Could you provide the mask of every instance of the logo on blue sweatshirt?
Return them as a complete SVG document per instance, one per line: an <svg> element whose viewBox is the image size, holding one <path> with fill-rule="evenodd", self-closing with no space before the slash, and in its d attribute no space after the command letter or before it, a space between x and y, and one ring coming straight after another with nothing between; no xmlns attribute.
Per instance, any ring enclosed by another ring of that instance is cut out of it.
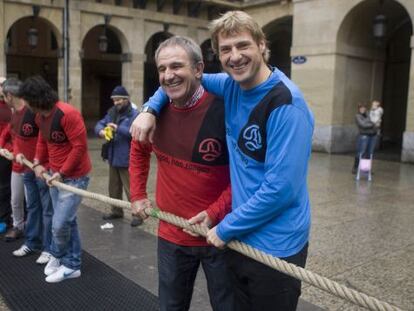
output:
<svg viewBox="0 0 414 311"><path fill-rule="evenodd" d="M244 145L248 150L253 151L259 150L263 147L262 141L262 137L261 135L259 126L255 124L253 124L246 128L243 132L243 137L245 141Z"/></svg>

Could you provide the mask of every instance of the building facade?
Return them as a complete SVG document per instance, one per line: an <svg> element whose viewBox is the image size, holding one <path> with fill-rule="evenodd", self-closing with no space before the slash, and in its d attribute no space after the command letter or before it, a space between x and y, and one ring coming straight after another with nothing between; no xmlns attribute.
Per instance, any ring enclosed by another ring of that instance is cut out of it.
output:
<svg viewBox="0 0 414 311"><path fill-rule="evenodd" d="M0 0L0 12L3 21L0 25L0 38L4 44L3 54L0 51L0 72L23 79L34 74L41 74L56 88L62 98L67 97L71 103L79 108L87 121L92 124L103 115L111 104L109 94L114 86L122 83L130 92L133 101L139 105L157 88L157 76L153 56L158 43L172 35L190 36L202 47L208 71L213 72L220 70L209 44L208 22L226 10L240 9L249 13L259 22L267 36L271 52L270 64L275 65L293 79L301 88L315 115L316 123L313 146L315 150L327 152L347 152L354 149L356 134L354 119L358 103L368 103L375 99L381 101L385 112L382 127L382 148L390 148L401 152L402 161L414 162L414 81L413 34L414 0L253 0L235 1L213 0L108 0L95 1L60 0Z"/></svg>

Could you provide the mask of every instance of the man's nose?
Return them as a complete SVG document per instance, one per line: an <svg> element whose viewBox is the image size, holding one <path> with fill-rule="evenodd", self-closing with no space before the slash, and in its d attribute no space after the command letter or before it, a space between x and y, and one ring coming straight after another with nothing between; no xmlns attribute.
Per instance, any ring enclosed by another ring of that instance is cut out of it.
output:
<svg viewBox="0 0 414 311"><path fill-rule="evenodd" d="M172 79L174 76L174 71L171 69L167 68L165 71L165 79Z"/></svg>
<svg viewBox="0 0 414 311"><path fill-rule="evenodd" d="M240 50L235 47L233 47L231 51L231 52L230 56L232 61L236 61L240 59L241 59L241 55L242 55L240 51Z"/></svg>

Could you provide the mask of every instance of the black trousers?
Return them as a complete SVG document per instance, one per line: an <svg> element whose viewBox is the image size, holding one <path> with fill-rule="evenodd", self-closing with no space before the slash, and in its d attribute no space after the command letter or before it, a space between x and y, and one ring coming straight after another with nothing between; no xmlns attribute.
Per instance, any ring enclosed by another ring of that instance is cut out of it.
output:
<svg viewBox="0 0 414 311"><path fill-rule="evenodd" d="M217 311L232 311L238 309L234 309L234 292L229 277L226 261L226 257L227 251L208 246L204 246L198 247L182 246L172 243L161 238L158 238L158 257L159 279L159 302L161 311L184 311L189 310L192 296L195 278L200 265L202 266L207 280L207 286L212 310Z"/></svg>
<svg viewBox="0 0 414 311"><path fill-rule="evenodd" d="M11 204L10 206L11 192L10 182L11 178L11 163L12 162L0 156L0 222L4 222L9 223L11 220Z"/></svg>
<svg viewBox="0 0 414 311"><path fill-rule="evenodd" d="M301 293L301 282L298 280L282 273L234 251L229 251L227 258L232 282L235 286L236 304L235 310L242 311L251 311L255 310L260 311L292 311L296 310L299 297ZM300 252L292 256L280 259L282 259L301 267L305 266L307 257L308 243Z"/></svg>

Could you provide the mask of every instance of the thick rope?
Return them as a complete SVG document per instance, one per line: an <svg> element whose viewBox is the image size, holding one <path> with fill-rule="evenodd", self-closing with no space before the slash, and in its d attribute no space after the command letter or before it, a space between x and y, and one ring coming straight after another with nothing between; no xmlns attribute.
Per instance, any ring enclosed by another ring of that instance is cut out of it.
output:
<svg viewBox="0 0 414 311"><path fill-rule="evenodd" d="M227 247L255 260L278 271L293 277L343 299L347 300L359 306L375 311L401 311L403 310L365 294L349 288L336 282L305 269L280 259L264 253L246 244L236 240L228 242ZM144 211L150 216L162 220L177 226L194 232L205 237L208 230L207 228L198 224L194 225L190 225L186 219L177 216L154 208L148 208ZM57 181L52 181L52 185L64 190L72 192L83 197L96 200L125 209L131 209L131 202L110 198L103 195L76 188ZM27 166L32 169L34 164L24 158L23 163ZM10 160L13 160L13 155L5 150L5 157ZM45 174L46 179L51 176Z"/></svg>

